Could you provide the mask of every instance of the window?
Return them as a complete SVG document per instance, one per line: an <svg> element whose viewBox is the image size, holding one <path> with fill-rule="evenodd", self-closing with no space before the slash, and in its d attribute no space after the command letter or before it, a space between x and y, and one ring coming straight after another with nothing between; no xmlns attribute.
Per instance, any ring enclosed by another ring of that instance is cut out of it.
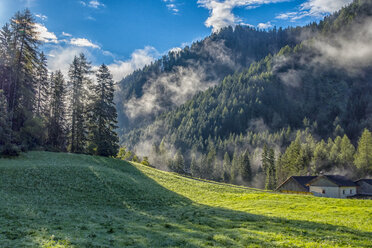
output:
<svg viewBox="0 0 372 248"><path fill-rule="evenodd" d="M345 190L343 190L343 194L345 194Z"/></svg>
<svg viewBox="0 0 372 248"><path fill-rule="evenodd" d="M325 190L323 188L322 193L323 194L325 194Z"/></svg>
<svg viewBox="0 0 372 248"><path fill-rule="evenodd" d="M350 193L351 195L353 190L351 189L350 189Z"/></svg>

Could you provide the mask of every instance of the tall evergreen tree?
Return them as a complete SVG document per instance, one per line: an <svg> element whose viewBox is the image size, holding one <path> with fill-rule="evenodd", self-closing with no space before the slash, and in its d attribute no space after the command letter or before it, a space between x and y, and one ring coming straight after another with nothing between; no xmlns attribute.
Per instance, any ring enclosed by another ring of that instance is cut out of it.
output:
<svg viewBox="0 0 372 248"><path fill-rule="evenodd" d="M115 130L117 127L117 115L114 100L114 82L107 66L103 64L100 67L96 75L97 77L97 84L93 88L93 101L91 107L91 112L89 117L90 141L93 147L94 153L101 156L114 156L118 150L118 138Z"/></svg>
<svg viewBox="0 0 372 248"><path fill-rule="evenodd" d="M266 180L265 189L272 190L274 190L276 187L276 177L275 158L275 153L273 149L271 147L268 152L267 162L266 173Z"/></svg>
<svg viewBox="0 0 372 248"><path fill-rule="evenodd" d="M37 117L47 119L49 114L49 104L48 100L49 96L49 86L48 77L47 60L43 52L41 52L39 57L38 59L38 63L36 69L36 80L35 78L36 84L36 115Z"/></svg>
<svg viewBox="0 0 372 248"><path fill-rule="evenodd" d="M37 33L35 27L35 21L30 11L27 9L23 12L17 12L12 19L11 23L12 41L12 48L14 56L12 63L12 71L10 88L8 92L9 96L8 101L13 130L18 131L23 127L26 121L32 117L32 113L34 109L35 99L35 91L34 87L35 81L34 77L35 67L38 61L37 55L39 42L37 38Z"/></svg>
<svg viewBox="0 0 372 248"><path fill-rule="evenodd" d="M76 153L82 153L86 152L88 130L87 126L88 126L89 102L91 95L89 91L92 88L91 83L89 76L91 73L91 67L84 54L80 54L79 57L75 56L69 70L70 84L70 90L71 88L70 97L71 95L70 104L70 116L71 120L70 129L70 134L69 151Z"/></svg>
<svg viewBox="0 0 372 248"><path fill-rule="evenodd" d="M67 130L66 123L66 87L62 72L61 71L57 71L51 76L50 99L50 117L48 123L48 139L47 143L53 150L62 151L66 150L66 134Z"/></svg>
<svg viewBox="0 0 372 248"><path fill-rule="evenodd" d="M358 169L361 176L365 176L372 173L372 136L371 132L367 129L365 129L362 134L358 142L358 148L354 158L355 159L354 161L355 165Z"/></svg>
<svg viewBox="0 0 372 248"><path fill-rule="evenodd" d="M227 152L225 152L223 163L223 181L226 182L230 182L231 168L231 163L230 158Z"/></svg>
<svg viewBox="0 0 372 248"><path fill-rule="evenodd" d="M239 175L239 156L237 151L235 149L231 163L231 182L233 183L237 183Z"/></svg>
<svg viewBox="0 0 372 248"><path fill-rule="evenodd" d="M252 172L250 163L249 154L247 150L241 155L240 162L239 160L240 164L239 168L240 170L240 174L244 182L245 181L246 183L250 183L252 179Z"/></svg>
<svg viewBox="0 0 372 248"><path fill-rule="evenodd" d="M7 155L7 151L11 141L10 139L11 137L10 135L12 131L10 127L10 126L7 101L4 94L3 95L3 90L0 89L0 156L3 155Z"/></svg>

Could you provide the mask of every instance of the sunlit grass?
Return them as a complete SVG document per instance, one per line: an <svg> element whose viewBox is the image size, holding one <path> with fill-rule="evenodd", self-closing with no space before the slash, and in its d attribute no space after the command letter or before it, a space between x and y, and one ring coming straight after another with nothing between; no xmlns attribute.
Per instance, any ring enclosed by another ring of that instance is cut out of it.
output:
<svg viewBox="0 0 372 248"><path fill-rule="evenodd" d="M349 200L318 198L311 196L277 194L258 190L237 188L226 185L197 181L137 164L133 165L119 160L81 155L40 152L31 152L11 160L0 159L0 247L206 247L210 246L223 247L370 247L372 236L372 200Z"/></svg>

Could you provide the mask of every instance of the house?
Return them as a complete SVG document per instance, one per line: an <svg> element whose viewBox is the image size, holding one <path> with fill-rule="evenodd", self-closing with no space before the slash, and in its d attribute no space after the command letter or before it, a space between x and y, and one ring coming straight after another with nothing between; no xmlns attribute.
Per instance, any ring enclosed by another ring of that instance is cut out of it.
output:
<svg viewBox="0 0 372 248"><path fill-rule="evenodd" d="M312 194L310 193L309 192L309 188L307 185L307 183L317 177L315 176L291 176L285 181L280 185L278 186L276 190L281 192L284 193L288 193L307 194Z"/></svg>
<svg viewBox="0 0 372 248"><path fill-rule="evenodd" d="M356 181L355 182L357 186L357 195L353 196L353 198L359 198L372 199L372 179L360 179Z"/></svg>
<svg viewBox="0 0 372 248"><path fill-rule="evenodd" d="M313 179L306 184L309 186L309 191L316 196L324 197L339 198L346 198L351 197L357 194L357 184L350 180L342 176L334 175L322 175Z"/></svg>

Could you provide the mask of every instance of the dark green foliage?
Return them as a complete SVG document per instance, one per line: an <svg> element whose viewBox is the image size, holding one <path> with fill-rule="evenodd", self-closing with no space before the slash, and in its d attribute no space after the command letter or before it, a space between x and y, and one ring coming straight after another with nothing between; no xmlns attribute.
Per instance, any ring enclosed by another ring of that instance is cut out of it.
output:
<svg viewBox="0 0 372 248"><path fill-rule="evenodd" d="M51 148L52 150L59 151L65 151L66 149L67 128L66 111L66 95L67 91L64 79L60 70L51 75L50 98L50 115L48 125L48 139L47 143Z"/></svg>
<svg viewBox="0 0 372 248"><path fill-rule="evenodd" d="M93 153L99 155L108 156L116 154L117 150L116 121L116 112L113 100L113 83L108 71L100 73L99 86L95 87L89 77L91 73L91 67L84 54L80 54L71 64L69 72L70 79L69 86L65 85L62 74L59 70L52 75L51 80L48 80L47 60L43 52L39 50L40 41L36 30L34 17L28 9L22 12L18 12L11 18L10 23L5 24L0 32L0 101L1 105L0 122L0 154L17 155L19 148L25 151L32 149L45 149L57 151L65 151L69 142L69 151L79 153ZM89 150L87 146L88 136L94 138L93 149ZM105 85L105 92L99 91L97 87ZM66 100L69 101L69 112L66 111ZM101 120L99 126L94 120ZM66 99L67 93L71 99ZM90 127L87 120L91 120ZM97 105L101 108L99 112ZM97 124L97 129L93 128Z"/></svg>
<svg viewBox="0 0 372 248"><path fill-rule="evenodd" d="M3 156L13 156L18 155L19 152L17 147L15 145L11 144L11 132L12 132L10 124L10 119L8 111L8 106L7 101L4 95L2 90L0 90L0 157Z"/></svg>
<svg viewBox="0 0 372 248"><path fill-rule="evenodd" d="M113 156L117 154L118 148L118 138L115 131L117 122L117 115L115 105L113 101L114 95L114 82L107 66L103 64L100 67L96 75L97 77L97 84L93 86L93 98L90 111L91 113L89 122L90 136L90 146L93 147L93 154L104 156Z"/></svg>
<svg viewBox="0 0 372 248"><path fill-rule="evenodd" d="M88 105L89 107L88 101L90 97L90 93L89 91L91 84L91 82L88 76L92 73L90 64L87 60L84 54L80 54L78 58L76 55L69 69L70 84L71 92L68 93L71 97L69 110L70 108L71 114L70 112L71 119L70 132L69 151L76 153L82 153L86 152L87 145L88 127L88 119L89 115Z"/></svg>
<svg viewBox="0 0 372 248"><path fill-rule="evenodd" d="M242 178L243 181L249 184L251 182L252 178L252 170L251 168L249 154L247 149L241 156L239 163L240 162L239 170L240 168L240 174Z"/></svg>

